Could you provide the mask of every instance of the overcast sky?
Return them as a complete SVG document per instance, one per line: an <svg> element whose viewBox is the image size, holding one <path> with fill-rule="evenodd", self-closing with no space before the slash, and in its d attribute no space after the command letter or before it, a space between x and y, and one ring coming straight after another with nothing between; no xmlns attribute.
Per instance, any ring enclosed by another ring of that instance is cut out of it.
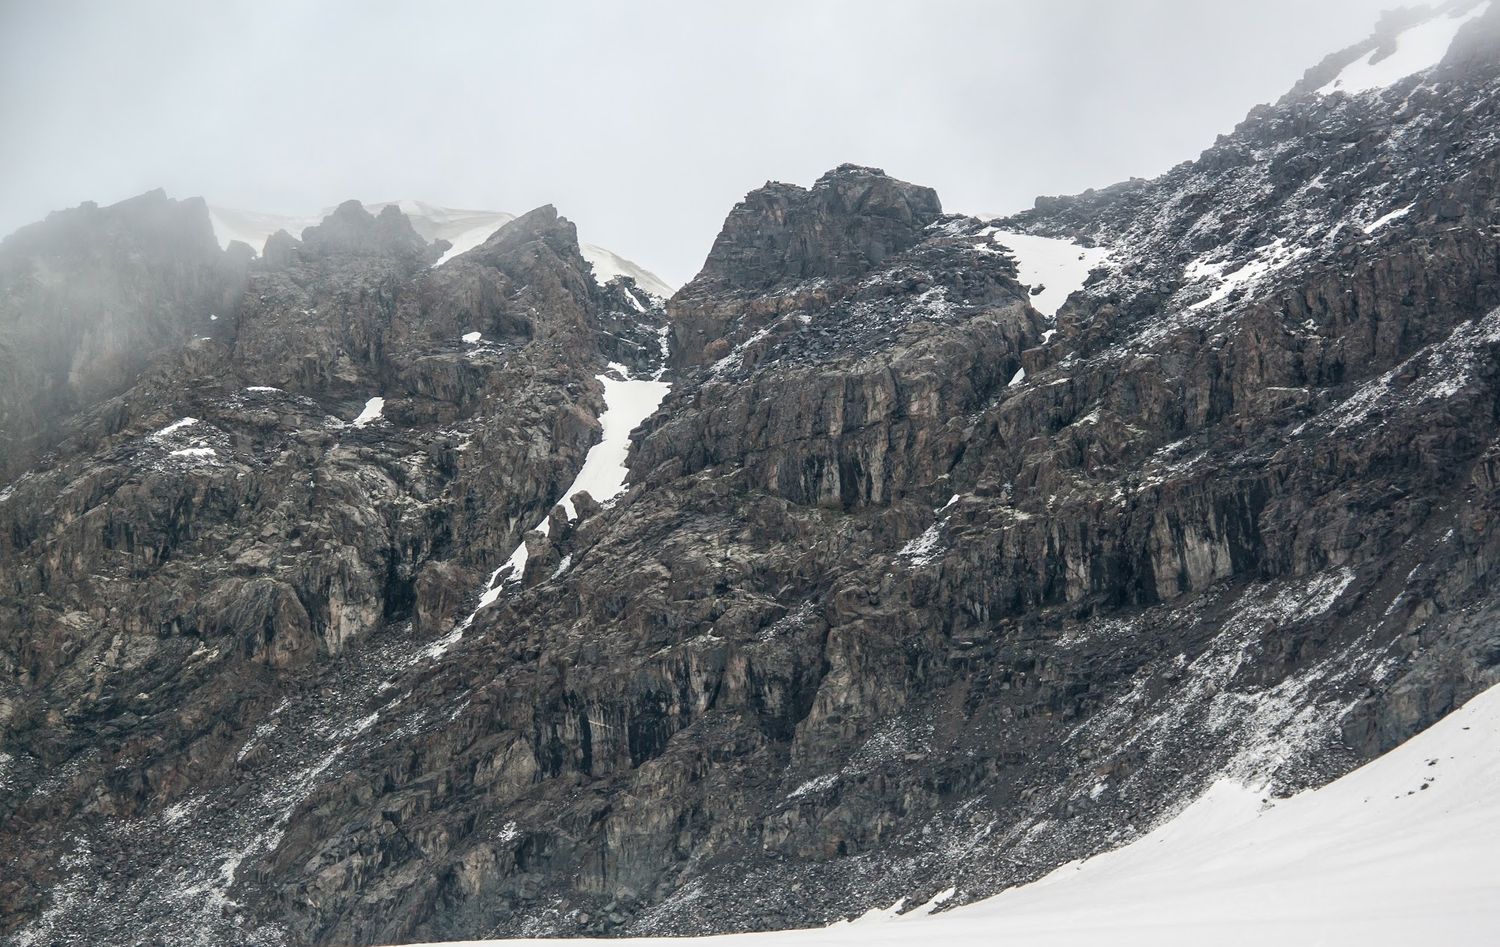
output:
<svg viewBox="0 0 1500 947"><path fill-rule="evenodd" d="M1325 54L1365 37L1388 0L828 0L682 0L678 2L314 2L0 0L0 233L86 199L111 202L154 187L232 207L305 214L352 197L370 201L412 198L459 207L521 211L550 201L578 224L582 235L680 283L694 274L732 203L769 178L809 185L822 171L846 161L878 166L901 178L936 187L947 210L1002 213L1028 207L1037 194L1070 193L1135 175L1150 176L1197 154L1258 102L1274 100Z"/></svg>

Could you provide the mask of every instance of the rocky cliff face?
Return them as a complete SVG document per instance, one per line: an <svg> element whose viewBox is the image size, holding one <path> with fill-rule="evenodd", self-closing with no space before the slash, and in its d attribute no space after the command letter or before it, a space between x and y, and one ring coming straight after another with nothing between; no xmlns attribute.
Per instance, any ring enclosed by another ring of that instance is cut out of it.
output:
<svg viewBox="0 0 1500 947"><path fill-rule="evenodd" d="M944 215L934 193L862 167L837 168L808 188L769 183L733 209L700 275L660 311L624 280L596 288L567 221L542 207L442 267L397 213L344 206L325 224L267 246L221 335L168 349L125 392L96 399L68 421L58 449L0 495L0 659L3 663L0 905L14 943L153 937L178 943L349 944L518 934L695 932L811 924L955 887L957 904L1129 839L1222 775L1267 781L1274 792L1320 782L1398 743L1500 676L1493 566L1499 561L1500 353L1496 11L1468 23L1439 67L1364 94L1316 92L1380 41L1333 58L1200 156L1159 178L1056 199L1004 221ZM602 378L650 375L663 366L673 391L634 436L626 492L554 509L598 437ZM1100 261L1053 316L1030 273L1075 270ZM521 570L501 566L524 540Z"/></svg>
<svg viewBox="0 0 1500 947"><path fill-rule="evenodd" d="M548 206L518 219L467 255L431 270L435 255L394 210L374 217L352 202L249 270L245 289L210 335L163 354L129 389L77 412L57 453L6 487L0 505L0 645L6 838L18 840L46 825L77 826L81 835L59 846L5 845L4 916L19 922L45 908L73 925L55 928L44 910L39 931L89 930L102 917L125 937L167 922L218 870L182 849L273 831L288 814L265 765L304 777L295 767L325 761L331 746L291 735L298 749L249 753L241 737L272 725L303 690L344 710L360 698L320 679L383 653L369 638L412 651L447 633L479 584L558 498L596 436L604 355L640 367L656 364L660 310L648 310L624 280L599 289L579 253L573 226ZM143 839L99 828L136 821L227 777L265 802L216 806L191 820L196 843L155 839L163 845L154 907L120 916L119 905L153 882L125 865L139 863ZM119 890L81 899L74 844L88 847ZM216 919L202 928L208 940L221 934Z"/></svg>

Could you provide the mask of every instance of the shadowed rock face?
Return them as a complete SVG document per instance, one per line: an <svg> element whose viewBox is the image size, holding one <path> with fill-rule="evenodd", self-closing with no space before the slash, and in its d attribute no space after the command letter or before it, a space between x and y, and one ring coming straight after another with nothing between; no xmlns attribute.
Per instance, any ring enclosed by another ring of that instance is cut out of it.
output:
<svg viewBox="0 0 1500 947"><path fill-rule="evenodd" d="M1496 234L1500 75L1481 51L1497 13L1460 38L1461 61L1365 97L1294 92L1164 177L1056 199L1002 222L942 214L931 191L846 165L805 189L770 184L733 209L701 275L671 300L670 396L635 436L628 492L529 534L526 572L465 624L487 576L561 497L598 432L605 360L653 373L663 315L589 279L571 224L546 206L435 271L397 223L352 213L253 265L227 338L170 350L127 391L79 411L56 452L0 497L0 750L0 914L18 943L78 939L260 944L367 944L513 934L690 933L811 924L956 886L967 901L1127 840L1218 777L1266 779L1277 792L1321 782L1398 743L1500 676L1495 567L1500 561L1500 238ZM1006 232L1098 244L1111 254L1050 321L1030 306ZM362 428L347 424L376 395L385 414Z"/></svg>

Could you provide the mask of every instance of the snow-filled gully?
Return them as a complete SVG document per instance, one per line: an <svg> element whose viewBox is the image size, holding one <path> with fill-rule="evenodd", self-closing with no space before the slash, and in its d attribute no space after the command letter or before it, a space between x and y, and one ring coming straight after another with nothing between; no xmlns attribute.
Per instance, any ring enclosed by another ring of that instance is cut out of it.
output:
<svg viewBox="0 0 1500 947"><path fill-rule="evenodd" d="M571 498L580 491L587 491L596 502L607 504L624 491L629 471L627 465L631 432L658 409L672 385L662 380L667 353L667 334L664 326L660 334L662 366L648 378L633 378L626 365L610 362L608 371L595 376L603 385L605 408L598 418L602 428L601 440L590 449L579 472L555 505L562 505L570 521L578 515ZM509 584L519 580L526 565L528 553L523 538L506 562L494 570L488 579L475 609L446 636L428 646L424 653L429 658L439 657L461 639L481 610L497 601ZM550 528L549 518L545 515L535 528L546 535Z"/></svg>
<svg viewBox="0 0 1500 947"><path fill-rule="evenodd" d="M655 411L670 389L670 383L660 381L661 370L649 379L633 379L625 365L610 363L610 371L595 376L604 386L605 409L598 418L603 429L601 440L590 449L580 470L557 504L564 508L570 521L578 515L571 498L580 491L587 491L596 502L607 503L623 492L628 474L626 463L630 444L630 433ZM517 547L508 561L493 573L480 604L481 608L496 600L505 582L519 579L528 558L524 539ZM545 516L535 528L545 534L549 531L549 521Z"/></svg>

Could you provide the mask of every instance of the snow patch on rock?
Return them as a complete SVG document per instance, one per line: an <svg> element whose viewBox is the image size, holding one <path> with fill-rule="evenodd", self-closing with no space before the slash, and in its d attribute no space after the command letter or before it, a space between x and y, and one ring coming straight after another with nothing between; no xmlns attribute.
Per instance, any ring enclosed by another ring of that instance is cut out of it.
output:
<svg viewBox="0 0 1500 947"><path fill-rule="evenodd" d="M350 422L351 426L358 428L363 428L377 420L383 417L383 412L385 401L384 397L377 396L368 399L360 414Z"/></svg>
<svg viewBox="0 0 1500 947"><path fill-rule="evenodd" d="M672 387L670 383L659 380L664 369L658 369L650 379L634 379L626 366L611 361L608 372L595 376L604 386L605 409L599 419L602 430L601 440L590 449L581 468L559 502L570 520L576 518L577 512L572 497L585 490L596 502L607 506L624 490L629 471L626 465L630 444L630 433L655 411ZM476 610L460 624L439 654L459 638L481 610L497 601L508 583L518 580L523 575L529 554L523 538L505 563L492 572L483 590ZM550 520L544 517L535 528L545 536L550 530ZM553 576L561 575L572 564L570 556ZM666 352L666 336L662 334L663 356Z"/></svg>
<svg viewBox="0 0 1500 947"><path fill-rule="evenodd" d="M937 560L943 551L941 540L949 519L945 517L929 526L922 534L906 543L898 553L898 557L906 560L909 567L913 569L927 565Z"/></svg>
<svg viewBox="0 0 1500 947"><path fill-rule="evenodd" d="M1373 233L1390 223L1405 216L1411 212L1414 205L1408 205L1386 213L1363 228L1366 233Z"/></svg>
<svg viewBox="0 0 1500 947"><path fill-rule="evenodd" d="M1256 257L1231 271L1232 262L1227 260L1213 262L1203 259L1193 261L1184 270L1185 278L1195 282L1207 280L1217 284L1209 295L1189 306L1189 310L1198 310L1220 303L1236 290L1246 287L1292 263L1310 252L1306 247L1290 247L1284 238L1279 238L1256 251Z"/></svg>
<svg viewBox="0 0 1500 947"><path fill-rule="evenodd" d="M634 279L637 287L654 296L664 299L670 298L676 292L673 287L655 274L607 249L591 244L585 243L580 245L580 253L592 265L596 281L602 285L617 276L628 276Z"/></svg>
<svg viewBox="0 0 1500 947"><path fill-rule="evenodd" d="M1016 258L1018 281L1034 288L1030 302L1036 310L1049 318L1054 317L1065 300L1083 286L1091 271L1104 263L1110 254L1107 249L1095 247L1085 247L1068 240L1038 236L988 227L978 233L980 237L991 239L1009 249Z"/></svg>
<svg viewBox="0 0 1500 947"><path fill-rule="evenodd" d="M185 428L199 423L198 419L190 417L185 417L170 424L155 432L152 437L159 439L168 437L173 434Z"/></svg>

